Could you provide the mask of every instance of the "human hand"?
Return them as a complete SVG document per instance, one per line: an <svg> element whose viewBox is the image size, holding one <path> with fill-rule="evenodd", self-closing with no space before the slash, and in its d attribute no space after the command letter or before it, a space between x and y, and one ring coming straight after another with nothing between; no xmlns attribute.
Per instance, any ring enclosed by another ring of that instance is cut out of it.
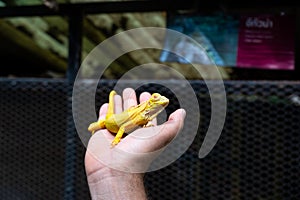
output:
<svg viewBox="0 0 300 200"><path fill-rule="evenodd" d="M139 129L123 138L119 144L113 148L110 148L110 144L114 137L110 132L105 129L96 132L91 138L88 145L85 158L85 165L90 189L94 191L92 194L99 191L93 189L95 185L102 185L102 191L103 189L103 185L108 185L106 180L115 180L111 183L119 183L126 182L127 191L128 193L128 185L127 181L138 183L142 183L142 176L144 172L146 172L148 166L153 160L176 135L183 127L185 115L185 111L183 109L179 109L170 115L168 121L160 125ZM119 113L128 108L137 104L137 99L134 89L128 88L123 91L122 96L115 96L115 113ZM99 118L105 118L107 110L108 104L104 104L100 109ZM142 102L150 98L151 94L145 92L140 95L139 101Z"/></svg>

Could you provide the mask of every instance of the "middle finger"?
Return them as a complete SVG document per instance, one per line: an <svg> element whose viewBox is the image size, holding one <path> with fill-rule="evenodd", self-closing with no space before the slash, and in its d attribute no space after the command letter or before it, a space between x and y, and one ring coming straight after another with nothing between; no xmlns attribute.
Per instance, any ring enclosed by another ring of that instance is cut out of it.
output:
<svg viewBox="0 0 300 200"><path fill-rule="evenodd" d="M123 106L124 110L125 110L133 106L137 105L137 99L136 94L134 89L131 88L127 88L123 90Z"/></svg>

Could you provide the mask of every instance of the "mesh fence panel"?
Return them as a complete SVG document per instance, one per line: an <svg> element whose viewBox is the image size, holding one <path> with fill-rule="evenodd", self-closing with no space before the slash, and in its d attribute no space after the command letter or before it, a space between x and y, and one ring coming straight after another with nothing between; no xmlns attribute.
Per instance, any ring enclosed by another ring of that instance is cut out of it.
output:
<svg viewBox="0 0 300 200"><path fill-rule="evenodd" d="M170 165L157 171L146 173L145 178L145 184L149 199L225 199L300 199L300 155L300 122L300 82L234 81L225 82L227 98L227 114L224 129L218 142L212 151L204 159L199 159L198 153L210 122L211 112L211 103L207 87L203 81L190 81L198 99L201 113L200 127L192 144L182 156ZM14 79L1 79L0 84L1 97L0 102L0 132L1 136L0 145L0 199L90 199L83 163L85 149L75 131L71 109L71 97L72 85L63 80L34 79L30 80ZM167 115L179 107L176 97L171 91L160 84L146 84L136 90L138 94L144 90L163 93L171 99L171 103L167 108ZM103 81L97 89L95 113L103 102L107 102L108 92L114 87L115 81ZM82 84L82 96L90 91L90 84ZM135 82L127 81L123 87L135 87ZM188 96L185 89L181 89L182 94ZM185 125L187 130L191 122L187 121ZM179 83L173 82L175 86L181 87Z"/></svg>
<svg viewBox="0 0 300 200"><path fill-rule="evenodd" d="M1 175L0 182L0 199L47 199L51 198L56 199L62 199L64 195L65 161L66 136L67 126L67 120L66 116L67 110L66 84L64 82L38 81L2 81L0 83L0 94L1 92L0 107L1 112L0 119L0 124L1 142L0 149L1 155L0 160L0 171Z"/></svg>

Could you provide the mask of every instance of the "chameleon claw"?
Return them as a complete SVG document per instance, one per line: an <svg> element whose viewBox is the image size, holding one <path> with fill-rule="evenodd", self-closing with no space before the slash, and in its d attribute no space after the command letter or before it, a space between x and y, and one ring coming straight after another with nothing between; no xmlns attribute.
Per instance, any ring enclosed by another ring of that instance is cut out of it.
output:
<svg viewBox="0 0 300 200"><path fill-rule="evenodd" d="M155 126L150 120L146 125L142 126L145 128L147 127L151 127Z"/></svg>
<svg viewBox="0 0 300 200"><path fill-rule="evenodd" d="M112 141L111 145L111 149L112 148L117 145L120 141L120 138L116 138Z"/></svg>

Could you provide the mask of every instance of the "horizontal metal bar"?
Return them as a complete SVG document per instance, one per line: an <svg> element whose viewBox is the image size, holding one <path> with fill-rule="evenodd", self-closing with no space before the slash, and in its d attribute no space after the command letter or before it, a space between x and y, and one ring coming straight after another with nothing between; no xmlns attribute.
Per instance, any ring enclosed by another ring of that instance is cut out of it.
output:
<svg viewBox="0 0 300 200"><path fill-rule="evenodd" d="M133 12L143 12L164 11L168 11L183 10L194 9L195 4L195 0L184 0L186 1L178 0L165 0L161 1L155 0L150 0L144 1L138 0L140 1L123 1L103 2L83 3L63 4L59 4L58 10L53 10L49 8L44 5L22 6L14 6L0 7L0 17L5 17L28 16L42 16L65 15L69 15L77 12L86 14L107 13Z"/></svg>
<svg viewBox="0 0 300 200"><path fill-rule="evenodd" d="M102 2L80 3L69 3L59 4L59 10L50 9L44 5L22 6L12 6L0 7L0 17L32 16L42 16L65 15L69 15L72 13L95 14L100 13L110 13L133 12L144 12L165 11L188 10L193 10L209 8L215 8L215 9L227 7L232 8L242 7L245 8L269 7L280 6L292 6L294 7L298 5L297 3L291 0L269 0L261 1L255 0L247 2L243 2L235 0L231 1L223 1L219 0L213 1L205 0L201 1L193 0L134 0L130 1L118 1Z"/></svg>

